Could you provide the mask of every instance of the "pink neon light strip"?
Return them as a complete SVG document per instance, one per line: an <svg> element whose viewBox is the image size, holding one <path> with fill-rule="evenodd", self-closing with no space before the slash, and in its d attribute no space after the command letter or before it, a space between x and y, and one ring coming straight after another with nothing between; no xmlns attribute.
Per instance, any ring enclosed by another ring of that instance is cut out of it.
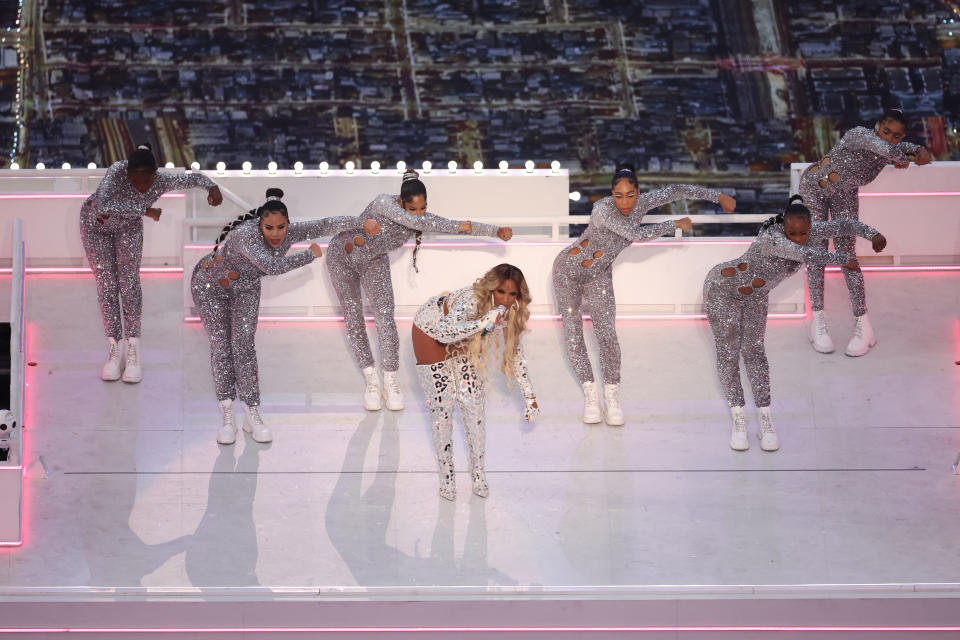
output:
<svg viewBox="0 0 960 640"><path fill-rule="evenodd" d="M559 627L325 627L245 627L191 628L91 628L69 627L33 628L0 628L0 634L82 633L91 634L126 634L147 633L151 634L254 633L448 633L561 633L686 632L722 633L737 632L812 632L831 633L854 632L913 633L952 632L960 631L960 626L875 626L693 626L657 627L651 626Z"/></svg>
<svg viewBox="0 0 960 640"><path fill-rule="evenodd" d="M88 198L90 194L0 194L0 200L4 200L51 199L84 199ZM174 194L164 194L159 197L163 198L185 198L185 194Z"/></svg>
<svg viewBox="0 0 960 640"><path fill-rule="evenodd" d="M421 244L422 247L443 248L506 246L551 246L564 247L569 246L571 242L541 241L510 241L509 243L497 242L425 242ZM744 246L752 244L751 240L739 241L711 241L674 240L670 241L656 241L644 243L632 243L631 246L640 247L677 246ZM207 244L187 244L183 247L189 250L198 250L211 251L213 245ZM309 244L304 243L291 245L296 249L308 249ZM405 243L403 247L414 248L416 243ZM322 248L327 249L330 243L317 243Z"/></svg>
<svg viewBox="0 0 960 640"><path fill-rule="evenodd" d="M81 274L92 275L91 270L85 267L28 267L24 270L27 275L34 274ZM141 267L139 272L144 274L157 273L183 273L183 267ZM12 273L12 268L0 268L0 274L7 275Z"/></svg>
<svg viewBox="0 0 960 640"><path fill-rule="evenodd" d="M917 196L922 197L931 197L940 196L951 197L960 196L960 191L944 191L942 192L861 192L857 195L862 198L867 197L913 197Z"/></svg>
<svg viewBox="0 0 960 640"><path fill-rule="evenodd" d="M706 319L706 314L672 314L668 315L652 314L619 314L614 317L619 320L701 320ZM259 322L344 322L343 316L260 316ZM774 319L802 319L806 317L806 313L770 313L767 318ZM561 320L561 315L534 315L529 316L534 320ZM190 323L200 322L200 318L196 316L186 316L183 321ZM402 321L412 321L414 316L395 316L395 320ZM369 322L375 319L371 316L364 316L365 320ZM584 321L590 321L590 316L583 316Z"/></svg>
<svg viewBox="0 0 960 640"><path fill-rule="evenodd" d="M952 265L911 266L885 265L878 265L876 266L861 266L861 271L878 272L913 272L952 271L960 271L960 266ZM840 267L833 266L826 267L826 271L833 272L839 272L843 269Z"/></svg>

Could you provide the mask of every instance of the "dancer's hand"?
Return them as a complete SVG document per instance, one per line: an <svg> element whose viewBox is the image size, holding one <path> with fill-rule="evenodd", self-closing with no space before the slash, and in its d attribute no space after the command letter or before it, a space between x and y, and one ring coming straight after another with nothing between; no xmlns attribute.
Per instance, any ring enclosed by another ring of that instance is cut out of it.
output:
<svg viewBox="0 0 960 640"><path fill-rule="evenodd" d="M158 223L161 216L162 210L159 208L148 208L144 215L151 218Z"/></svg>
<svg viewBox="0 0 960 640"><path fill-rule="evenodd" d="M872 241L872 247L874 251L878 253L882 251L885 247L887 243L886 239L883 235L879 233L873 237Z"/></svg>
<svg viewBox="0 0 960 640"><path fill-rule="evenodd" d="M903 163L899 163L895 162L893 163L896 169L904 169L908 168L910 163L908 158L908 160L907 161Z"/></svg>
<svg viewBox="0 0 960 640"><path fill-rule="evenodd" d="M509 241L512 237L513 233L512 228L508 227L500 227L497 232L497 237L505 242Z"/></svg>
<svg viewBox="0 0 960 640"><path fill-rule="evenodd" d="M689 232L692 228L692 220L688 217L683 217L685 218L678 219L674 221L676 228L680 229L685 232Z"/></svg>
<svg viewBox="0 0 960 640"><path fill-rule="evenodd" d="M472 223L468 220L460 223L458 231L463 234L472 234Z"/></svg>
<svg viewBox="0 0 960 640"><path fill-rule="evenodd" d="M207 201L210 206L218 206L222 204L223 198L218 186L214 186L209 189Z"/></svg>
<svg viewBox="0 0 960 640"><path fill-rule="evenodd" d="M736 205L736 200L732 197L725 194L721 194L719 199L719 203L724 212L729 214L734 212Z"/></svg>
<svg viewBox="0 0 960 640"><path fill-rule="evenodd" d="M860 271L860 266L856 258L852 258L844 267L846 269L852 271Z"/></svg>
<svg viewBox="0 0 960 640"><path fill-rule="evenodd" d="M525 403L524 418L526 422L533 422L534 417L540 415L540 410L535 396L529 398L525 398Z"/></svg>
<svg viewBox="0 0 960 640"><path fill-rule="evenodd" d="M920 166L928 164L933 160L932 154L925 148L921 148L916 152L914 161L916 165Z"/></svg>
<svg viewBox="0 0 960 640"><path fill-rule="evenodd" d="M320 246L316 243L312 243L309 247L309 249L313 254L315 258L320 258L322 255L322 250Z"/></svg>
<svg viewBox="0 0 960 640"><path fill-rule="evenodd" d="M373 237L377 235L381 232L381 227L380 223L376 220L372 219L366 219L363 224L363 229L365 234L370 237Z"/></svg>

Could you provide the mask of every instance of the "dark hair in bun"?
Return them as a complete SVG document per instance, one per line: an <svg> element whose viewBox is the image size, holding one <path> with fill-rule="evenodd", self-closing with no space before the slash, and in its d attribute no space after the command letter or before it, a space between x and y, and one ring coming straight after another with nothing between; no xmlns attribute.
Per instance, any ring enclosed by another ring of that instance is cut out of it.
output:
<svg viewBox="0 0 960 640"><path fill-rule="evenodd" d="M804 218L809 224L811 221L811 214L809 210L803 203L803 198L799 194L795 194L790 198L784 211L770 218L761 225L760 233L775 224L783 225L788 218Z"/></svg>
<svg viewBox="0 0 960 640"><path fill-rule="evenodd" d="M423 195L426 199L426 187L419 179L419 174L414 170L409 168L404 172L400 194L400 198L403 203L407 203L415 197Z"/></svg>
<svg viewBox="0 0 960 640"><path fill-rule="evenodd" d="M611 188L614 188L622 180L628 180L634 187L638 187L638 181L636 175L634 166L629 163L620 163L617 166L612 179Z"/></svg>
<svg viewBox="0 0 960 640"><path fill-rule="evenodd" d="M156 172L157 168L157 163L155 157L152 152L152 146L148 143L141 143L130 155L127 162L127 168L128 172L145 171L151 173Z"/></svg>
<svg viewBox="0 0 960 640"><path fill-rule="evenodd" d="M892 120L898 122L906 128L907 126L907 122L902 109L896 107L886 108L878 122L883 123Z"/></svg>
<svg viewBox="0 0 960 640"><path fill-rule="evenodd" d="M265 195L267 200L263 205L240 216L223 227L214 247L214 253L234 228L247 221L256 218L262 218L271 213L279 212L289 221L289 215L286 206L281 200L284 194L281 188L272 187L267 189Z"/></svg>

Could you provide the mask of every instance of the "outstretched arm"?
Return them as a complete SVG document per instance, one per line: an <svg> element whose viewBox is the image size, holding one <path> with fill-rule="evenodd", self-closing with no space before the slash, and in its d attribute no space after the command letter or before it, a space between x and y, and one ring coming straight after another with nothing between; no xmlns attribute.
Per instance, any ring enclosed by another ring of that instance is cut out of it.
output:
<svg viewBox="0 0 960 640"><path fill-rule="evenodd" d="M902 150L879 137L874 131L863 127L855 127L845 133L835 148L841 150L864 150L878 155L895 164L904 164L908 162L905 154Z"/></svg>
<svg viewBox="0 0 960 640"><path fill-rule="evenodd" d="M362 231L365 220L361 217L353 216L337 216L310 220L291 222L288 227L287 235L293 243L334 235L342 231L351 230Z"/></svg>
<svg viewBox="0 0 960 640"><path fill-rule="evenodd" d="M773 256L797 262L816 265L837 264L846 264L855 257L844 254L831 252L815 246L798 244L777 233L768 243L764 243L762 253L766 255Z"/></svg>
<svg viewBox="0 0 960 640"><path fill-rule="evenodd" d="M537 401L535 392L528 374L527 364L522 344L522 341L518 341L514 364L514 374L521 392L524 398L525 404L524 418L527 422L531 422L535 416L541 414Z"/></svg>
<svg viewBox="0 0 960 640"><path fill-rule="evenodd" d="M278 275L309 264L315 259L316 255L312 250L308 249L288 255L274 256L264 242L258 226L253 225L240 229L243 236L239 239L238 247L245 258L267 275Z"/></svg>

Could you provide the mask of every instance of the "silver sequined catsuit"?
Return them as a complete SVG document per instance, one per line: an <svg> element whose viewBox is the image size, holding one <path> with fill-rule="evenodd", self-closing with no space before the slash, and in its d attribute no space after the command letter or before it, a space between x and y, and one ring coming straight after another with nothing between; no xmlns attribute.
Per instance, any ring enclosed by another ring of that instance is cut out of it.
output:
<svg viewBox="0 0 960 640"><path fill-rule="evenodd" d="M762 407L770 406L770 389L769 368L764 346L769 292L784 279L798 270L802 265L846 264L854 255L827 252L821 244L831 237L854 234L871 240L878 232L874 229L855 220L836 220L828 222L812 222L808 244L804 246L790 241L783 233L783 226L776 224L762 231L747 251L740 257L714 266L706 276L703 292L704 305L715 340L719 378L730 406L745 406L744 394L740 379L739 362L742 354L756 405Z"/></svg>
<svg viewBox="0 0 960 640"><path fill-rule="evenodd" d="M837 145L818 163L810 164L801 176L799 192L815 221L859 219L858 188L873 181L888 163L907 163L906 154L915 154L921 147L905 141L893 146L881 138L871 129L857 127L846 132ZM824 309L824 268L821 263L806 266L812 310L819 311ZM863 273L843 270L855 317L866 314ZM855 255L855 239L852 235L833 238L836 252ZM821 247L826 250L827 241L823 239Z"/></svg>
<svg viewBox="0 0 960 640"><path fill-rule="evenodd" d="M485 401L484 378L479 376L474 365L466 357L458 356L430 365L417 365L418 375L424 392L431 421L432 434L440 473L441 493L449 498L455 494L452 442L452 418L454 401L459 405L464 422L474 493L485 496L488 492L484 470L485 442ZM427 335L443 344L453 344L485 330L485 336L491 338L500 331L503 323L495 323L496 317L507 312L501 305L483 315L479 314L474 290L471 285L451 293L433 297L421 306L414 319L414 325ZM525 417L529 420L539 411L531 405L535 394L529 378L522 343L518 341L513 373L527 404Z"/></svg>
<svg viewBox="0 0 960 640"><path fill-rule="evenodd" d="M381 194L367 206L360 218L376 220L381 226L380 234L372 237L365 235L361 226L340 233L331 240L326 256L328 271L343 310L349 343L361 369L373 366L374 362L363 316L361 286L366 293L373 309L383 367L385 371L394 372L399 369L399 338L394 317L394 300L389 259L389 252L400 247L418 231L458 234L460 222L431 214L418 215L406 211L398 202L400 196ZM472 221L472 235L496 236L499 227Z"/></svg>
<svg viewBox="0 0 960 640"><path fill-rule="evenodd" d="M248 406L259 406L260 399L255 341L258 318L262 276L278 275L309 264L314 260L314 254L309 249L286 255L292 244L313 238L318 238L358 224L356 217L338 217L301 222L290 221L284 242L277 248L270 247L264 238L257 219L247 221L233 229L215 253L211 252L199 261L193 271L191 282L191 294L211 344L211 361L217 400L234 399L238 396Z"/></svg>
<svg viewBox="0 0 960 640"><path fill-rule="evenodd" d="M158 171L154 183L146 193L139 192L128 179L127 160L110 165L96 191L82 203L80 219L80 234L87 259L94 274L105 333L118 341L124 337L139 337L141 329L142 297L139 273L143 244L143 218L145 213L163 193L192 188L212 188L216 184L202 173L175 174Z"/></svg>
<svg viewBox="0 0 960 640"><path fill-rule="evenodd" d="M668 203L683 199L700 199L718 203L721 191L689 185L673 185L641 194L632 212L624 216L617 208L611 195L594 203L588 227L583 234L556 257L553 266L554 293L563 322L567 354L580 383L592 382L594 378L584 339L581 306L584 302L589 309L600 351L601 374L605 383L616 384L620 382L621 353L615 327L616 305L612 277L612 265L618 254L633 242L648 241L673 232L676 227L673 221L641 226L644 215L651 210Z"/></svg>

